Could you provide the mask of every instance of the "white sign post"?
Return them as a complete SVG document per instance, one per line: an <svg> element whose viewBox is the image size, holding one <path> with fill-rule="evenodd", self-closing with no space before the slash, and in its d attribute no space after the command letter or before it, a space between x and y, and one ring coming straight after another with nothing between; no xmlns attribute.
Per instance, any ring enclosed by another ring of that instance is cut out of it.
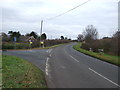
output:
<svg viewBox="0 0 120 90"><path fill-rule="evenodd" d="M13 38L14 44L14 49L16 49L16 44L17 38L15 37Z"/></svg>

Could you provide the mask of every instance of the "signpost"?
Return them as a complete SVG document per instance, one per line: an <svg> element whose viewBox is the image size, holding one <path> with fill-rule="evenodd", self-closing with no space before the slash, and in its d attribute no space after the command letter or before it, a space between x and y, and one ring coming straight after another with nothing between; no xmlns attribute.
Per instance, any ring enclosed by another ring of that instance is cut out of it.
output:
<svg viewBox="0 0 120 90"><path fill-rule="evenodd" d="M17 38L15 37L13 38L14 44L14 49L16 49L16 44Z"/></svg>
<svg viewBox="0 0 120 90"><path fill-rule="evenodd" d="M31 49L33 43L32 40L29 40L30 46Z"/></svg>
<svg viewBox="0 0 120 90"><path fill-rule="evenodd" d="M44 49L44 41L40 41L41 48L42 46Z"/></svg>
<svg viewBox="0 0 120 90"><path fill-rule="evenodd" d="M16 36L15 38L14 36L14 42L18 41L17 40Z"/></svg>

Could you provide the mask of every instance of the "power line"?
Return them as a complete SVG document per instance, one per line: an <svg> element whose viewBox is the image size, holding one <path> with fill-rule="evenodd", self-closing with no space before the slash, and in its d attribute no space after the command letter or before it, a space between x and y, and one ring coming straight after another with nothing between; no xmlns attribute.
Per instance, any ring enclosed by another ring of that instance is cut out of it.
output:
<svg viewBox="0 0 120 90"><path fill-rule="evenodd" d="M44 19L45 20L51 20L61 16L71 11L72 11L77 8L89 2L91 0L89 0L85 2L69 10L56 16L50 18ZM43 25L42 27L43 23L43 21L42 19L41 21L41 26L40 35L42 35L42 29ZM40 41L41 41L41 40L40 39Z"/></svg>
<svg viewBox="0 0 120 90"><path fill-rule="evenodd" d="M56 16L46 19L47 20L51 20L55 18L59 17L71 11L72 11L77 8L89 2L91 0L89 0L85 2L69 10Z"/></svg>

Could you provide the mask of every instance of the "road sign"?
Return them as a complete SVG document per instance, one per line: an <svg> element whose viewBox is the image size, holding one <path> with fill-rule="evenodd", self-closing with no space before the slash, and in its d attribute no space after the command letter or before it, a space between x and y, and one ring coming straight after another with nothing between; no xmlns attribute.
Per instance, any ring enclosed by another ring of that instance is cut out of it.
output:
<svg viewBox="0 0 120 90"><path fill-rule="evenodd" d="M32 44L32 42L29 43Z"/></svg>
<svg viewBox="0 0 120 90"><path fill-rule="evenodd" d="M14 42L18 41L17 40L16 36L15 38L14 36Z"/></svg>
<svg viewBox="0 0 120 90"><path fill-rule="evenodd" d="M39 43L44 44L44 42L42 41Z"/></svg>

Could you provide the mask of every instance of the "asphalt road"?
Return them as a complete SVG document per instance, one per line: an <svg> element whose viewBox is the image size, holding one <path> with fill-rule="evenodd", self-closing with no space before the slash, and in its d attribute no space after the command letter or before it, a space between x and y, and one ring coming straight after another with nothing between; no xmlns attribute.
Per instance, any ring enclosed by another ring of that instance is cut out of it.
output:
<svg viewBox="0 0 120 90"><path fill-rule="evenodd" d="M42 50L18 50L20 51L14 50L4 51L1 53L8 55L16 56L24 59L29 61L30 62L34 64L43 71L45 71L45 67L47 67L45 65L48 54L46 51L48 50L44 49Z"/></svg>
<svg viewBox="0 0 120 90"><path fill-rule="evenodd" d="M48 86L52 88L116 88L120 87L118 83L118 70L120 70L119 67L116 66L102 61L86 55L79 52L73 49L72 46L76 43L71 43L73 44L65 45L56 48L45 50L35 50L17 51L11 51L3 52L3 54L14 55L25 59L31 62L37 66L45 72L48 80Z"/></svg>

